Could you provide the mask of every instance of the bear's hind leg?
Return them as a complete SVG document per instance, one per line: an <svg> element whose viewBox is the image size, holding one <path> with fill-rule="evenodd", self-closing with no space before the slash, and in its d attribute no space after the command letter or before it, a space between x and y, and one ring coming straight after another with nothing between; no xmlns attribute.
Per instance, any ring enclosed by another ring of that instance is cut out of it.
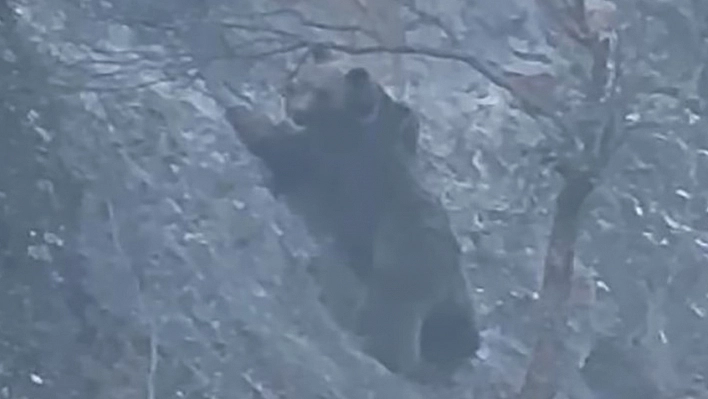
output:
<svg viewBox="0 0 708 399"><path fill-rule="evenodd" d="M359 310L357 332L364 337L364 351L371 355L393 373L408 374L415 372L420 365L420 333L425 312L421 307L420 303L404 301L389 295L383 295L369 292Z"/></svg>

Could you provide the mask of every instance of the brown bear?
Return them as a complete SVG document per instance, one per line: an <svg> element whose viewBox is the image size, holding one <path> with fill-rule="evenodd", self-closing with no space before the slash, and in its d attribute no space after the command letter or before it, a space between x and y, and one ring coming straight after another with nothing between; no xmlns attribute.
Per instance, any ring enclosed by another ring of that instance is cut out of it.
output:
<svg viewBox="0 0 708 399"><path fill-rule="evenodd" d="M415 373L425 363L443 366L455 365L473 355L480 346L472 302L460 264L460 249L442 204L422 187L411 165L416 151L419 129L418 118L408 106L391 98L366 70L334 58L321 48L313 50L311 58L292 77L283 94L287 120L277 124L265 116L245 107L227 107L226 116L249 149L265 163L272 175L274 193L285 198L294 211L302 215L314 233L332 236L351 269L360 280L366 291L358 310L356 332L362 336L365 350L391 371L404 374Z"/></svg>

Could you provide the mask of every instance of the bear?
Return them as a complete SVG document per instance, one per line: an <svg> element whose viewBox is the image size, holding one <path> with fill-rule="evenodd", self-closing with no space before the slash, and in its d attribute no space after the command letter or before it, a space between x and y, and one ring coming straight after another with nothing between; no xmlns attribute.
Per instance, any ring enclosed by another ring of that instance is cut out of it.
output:
<svg viewBox="0 0 708 399"><path fill-rule="evenodd" d="M336 58L322 48L313 48L309 58L290 79L283 92L285 120L275 123L268 117L245 106L227 106L225 116L248 149L264 162L271 175L271 189L276 197L283 198L295 213L302 215L315 236L322 234L333 237L347 264L364 288L364 294L357 308L354 332L362 337L363 349L392 372L412 376L426 364L453 368L476 353L480 339L475 320L474 308L460 261L461 251L444 208L437 198L423 188L411 165L415 161L419 130L419 118L406 104L395 100L372 77L367 69Z"/></svg>

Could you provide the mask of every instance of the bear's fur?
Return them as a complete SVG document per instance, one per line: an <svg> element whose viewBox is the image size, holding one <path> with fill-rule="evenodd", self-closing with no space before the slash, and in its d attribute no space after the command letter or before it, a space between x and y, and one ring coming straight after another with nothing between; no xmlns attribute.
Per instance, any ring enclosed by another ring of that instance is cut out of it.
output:
<svg viewBox="0 0 708 399"><path fill-rule="evenodd" d="M293 76L284 94L284 107L289 120L276 124L267 117L244 107L228 107L225 115L249 149L264 161L273 176L273 191L286 199L294 211L304 216L313 232L332 236L351 269L361 281L366 291L358 310L356 330L363 338L365 350L392 371L406 374L415 372L425 362L447 366L473 356L479 345L479 336L475 323L472 302L460 264L460 248L452 232L446 212L437 199L423 189L410 166L416 151L418 136L418 119L407 106L391 98L364 68L347 66L323 52L318 53Z"/></svg>

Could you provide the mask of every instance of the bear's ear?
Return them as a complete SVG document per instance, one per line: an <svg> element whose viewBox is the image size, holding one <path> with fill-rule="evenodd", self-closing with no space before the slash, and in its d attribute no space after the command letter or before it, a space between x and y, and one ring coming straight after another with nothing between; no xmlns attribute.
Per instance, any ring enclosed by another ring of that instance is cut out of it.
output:
<svg viewBox="0 0 708 399"><path fill-rule="evenodd" d="M381 94L377 83L372 78L368 70L362 67L355 67L348 71L345 76L345 106L349 112L362 122L369 122L377 117L378 109L381 98Z"/></svg>
<svg viewBox="0 0 708 399"><path fill-rule="evenodd" d="M357 67L348 71L345 76L346 83L350 86L359 86L368 84L370 80L370 75L368 71L362 67Z"/></svg>
<svg viewBox="0 0 708 399"><path fill-rule="evenodd" d="M315 64L319 64L323 63L328 62L334 59L334 53L328 48L322 44L315 44L310 47L309 51L311 59Z"/></svg>

